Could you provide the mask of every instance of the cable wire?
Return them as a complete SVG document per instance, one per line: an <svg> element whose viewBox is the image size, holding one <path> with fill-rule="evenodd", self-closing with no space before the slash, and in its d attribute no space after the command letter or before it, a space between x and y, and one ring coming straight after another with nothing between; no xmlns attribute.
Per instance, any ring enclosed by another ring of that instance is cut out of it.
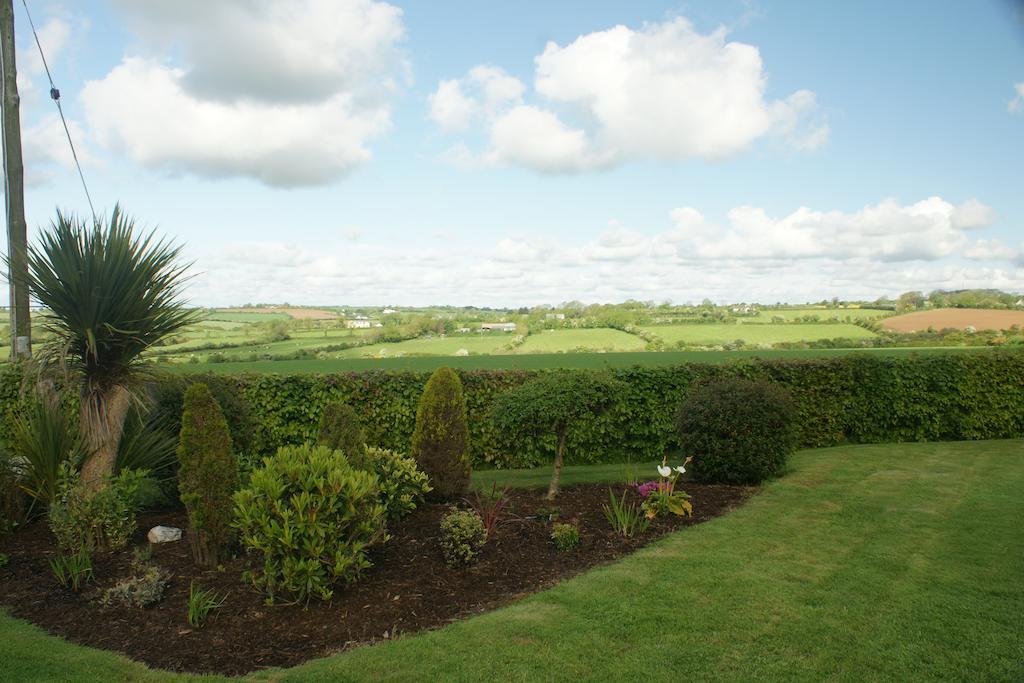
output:
<svg viewBox="0 0 1024 683"><path fill-rule="evenodd" d="M23 5L46 73L50 84L50 95L57 107L75 163L94 221L98 220L86 182L60 101L60 92L55 85L31 16L26 0L22 0Z"/></svg>

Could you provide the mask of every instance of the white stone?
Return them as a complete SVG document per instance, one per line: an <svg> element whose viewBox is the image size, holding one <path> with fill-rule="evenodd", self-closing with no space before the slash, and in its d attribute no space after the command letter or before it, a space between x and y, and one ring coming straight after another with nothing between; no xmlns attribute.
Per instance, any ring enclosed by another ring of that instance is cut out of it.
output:
<svg viewBox="0 0 1024 683"><path fill-rule="evenodd" d="M182 538L182 529L171 527L161 525L152 528L148 533L147 537L150 543L160 543L177 541Z"/></svg>

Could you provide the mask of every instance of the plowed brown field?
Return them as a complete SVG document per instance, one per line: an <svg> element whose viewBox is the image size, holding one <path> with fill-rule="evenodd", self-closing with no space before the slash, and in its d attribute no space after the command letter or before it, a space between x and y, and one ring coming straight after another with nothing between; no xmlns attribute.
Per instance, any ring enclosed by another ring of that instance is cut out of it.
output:
<svg viewBox="0 0 1024 683"><path fill-rule="evenodd" d="M938 330L946 328L964 329L968 326L972 326L977 330L1005 330L1016 324L1024 327L1024 311L954 308L946 308L911 313L884 319L881 324L887 329L899 332L907 332L922 331L932 327Z"/></svg>

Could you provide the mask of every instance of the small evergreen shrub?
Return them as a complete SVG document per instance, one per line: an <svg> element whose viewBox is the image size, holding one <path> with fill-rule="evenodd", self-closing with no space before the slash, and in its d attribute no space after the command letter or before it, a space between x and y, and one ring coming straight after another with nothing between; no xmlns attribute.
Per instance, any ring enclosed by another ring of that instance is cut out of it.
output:
<svg viewBox="0 0 1024 683"><path fill-rule="evenodd" d="M552 542L559 551L568 551L573 549L579 544L580 536L579 529L576 524L564 523L555 523L552 527L551 536Z"/></svg>
<svg viewBox="0 0 1024 683"><path fill-rule="evenodd" d="M683 401L677 417L677 427L683 452L694 457L694 469L697 477L704 482L738 484L757 484L782 472L788 456L796 447L795 409L789 393L779 385L761 380L756 381L736 378L726 378L699 385Z"/></svg>
<svg viewBox="0 0 1024 683"><path fill-rule="evenodd" d="M427 475L433 490L431 496L438 499L448 499L465 491L470 481L470 464L468 456L468 445L469 437L466 407L461 381L456 373L448 367L440 367L430 377L425 387L417 409L415 426L412 438L412 455L418 465Z"/></svg>
<svg viewBox="0 0 1024 683"><path fill-rule="evenodd" d="M387 518L391 520L398 520L412 512L431 490L427 475L418 468L414 459L387 449L372 447L365 447L365 460L378 478L380 487L380 498L385 507Z"/></svg>
<svg viewBox="0 0 1024 683"><path fill-rule="evenodd" d="M118 549L126 545L136 527L136 516L138 509L138 490L147 473L133 470L124 471L110 480L108 484L93 492L82 484L78 472L66 464L60 467L57 498L49 509L49 525L60 546L73 553L83 549L92 552Z"/></svg>
<svg viewBox="0 0 1024 683"><path fill-rule="evenodd" d="M119 605L142 608L156 603L160 601L171 578L170 572L153 564L133 563L134 575L118 582L113 586L105 590L100 597L100 604L106 607L110 607Z"/></svg>
<svg viewBox="0 0 1024 683"><path fill-rule="evenodd" d="M263 569L247 573L255 587L265 592L272 603L281 594L307 603L313 596L328 601L333 595L333 585L339 581L349 583L357 580L362 571L371 565L366 553L370 546L387 539L384 529L385 506L381 501L377 475L352 467L342 452L324 446L285 446L252 473L248 486L235 494L235 525L246 548L263 556Z"/></svg>
<svg viewBox="0 0 1024 683"><path fill-rule="evenodd" d="M440 522L442 552L446 563L451 566L471 563L477 559L480 551L487 539L487 533L482 520L476 512L468 510L455 510L445 515Z"/></svg>
<svg viewBox="0 0 1024 683"><path fill-rule="evenodd" d="M339 450L343 452L353 466L360 467L364 464L361 461L366 443L365 434L358 416L354 409L346 403L339 401L334 401L325 406L318 428L317 445L324 446L333 450Z"/></svg>
<svg viewBox="0 0 1024 683"><path fill-rule="evenodd" d="M232 538L232 496L238 486L238 462L232 454L231 438L226 419L217 402L205 384L195 382L185 392L179 445L177 451L179 463L178 478L181 500L188 512L190 524L188 536L194 560L201 567L213 567L218 564Z"/></svg>

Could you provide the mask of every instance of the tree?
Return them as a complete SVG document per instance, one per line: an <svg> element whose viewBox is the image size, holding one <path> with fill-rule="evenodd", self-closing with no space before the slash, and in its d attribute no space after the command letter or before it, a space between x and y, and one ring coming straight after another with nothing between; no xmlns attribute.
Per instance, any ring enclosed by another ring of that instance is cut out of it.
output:
<svg viewBox="0 0 1024 683"><path fill-rule="evenodd" d="M900 295L897 301L897 310L901 312L911 310L915 310L923 308L926 299L922 292L918 291L909 291Z"/></svg>
<svg viewBox="0 0 1024 683"><path fill-rule="evenodd" d="M189 514L189 540L194 560L199 567L216 567L231 539L232 497L239 484L238 463L232 452L231 437L223 411L206 384L197 382L188 387L184 395L181 432L177 453L179 462L178 477L181 499Z"/></svg>
<svg viewBox="0 0 1024 683"><path fill-rule="evenodd" d="M418 406L412 442L411 453L417 464L428 476L434 490L432 497L443 499L449 498L465 491L469 484L471 470L468 455L468 445L469 437L465 402L460 378L452 369L442 366L435 371L428 380Z"/></svg>
<svg viewBox="0 0 1024 683"><path fill-rule="evenodd" d="M82 468L82 482L93 491L98 490L108 476L112 474L127 412L143 374L142 352L196 320L196 313L183 308L180 295L189 265L179 261L181 247L150 234L137 236L133 221L116 205L106 224L96 218L91 224L58 211L56 219L29 249L27 283L34 298L49 312L42 325L52 338L43 348L39 358L44 369L52 371L59 369L69 374L79 392L80 417L79 428L86 453Z"/></svg>
<svg viewBox="0 0 1024 683"><path fill-rule="evenodd" d="M549 434L554 434L558 442L547 497L551 501L558 495L566 441L573 426L582 419L603 413L614 404L614 397L621 392L621 383L604 374L581 371L554 371L540 376L497 396L492 404L491 417L494 429L512 439Z"/></svg>

